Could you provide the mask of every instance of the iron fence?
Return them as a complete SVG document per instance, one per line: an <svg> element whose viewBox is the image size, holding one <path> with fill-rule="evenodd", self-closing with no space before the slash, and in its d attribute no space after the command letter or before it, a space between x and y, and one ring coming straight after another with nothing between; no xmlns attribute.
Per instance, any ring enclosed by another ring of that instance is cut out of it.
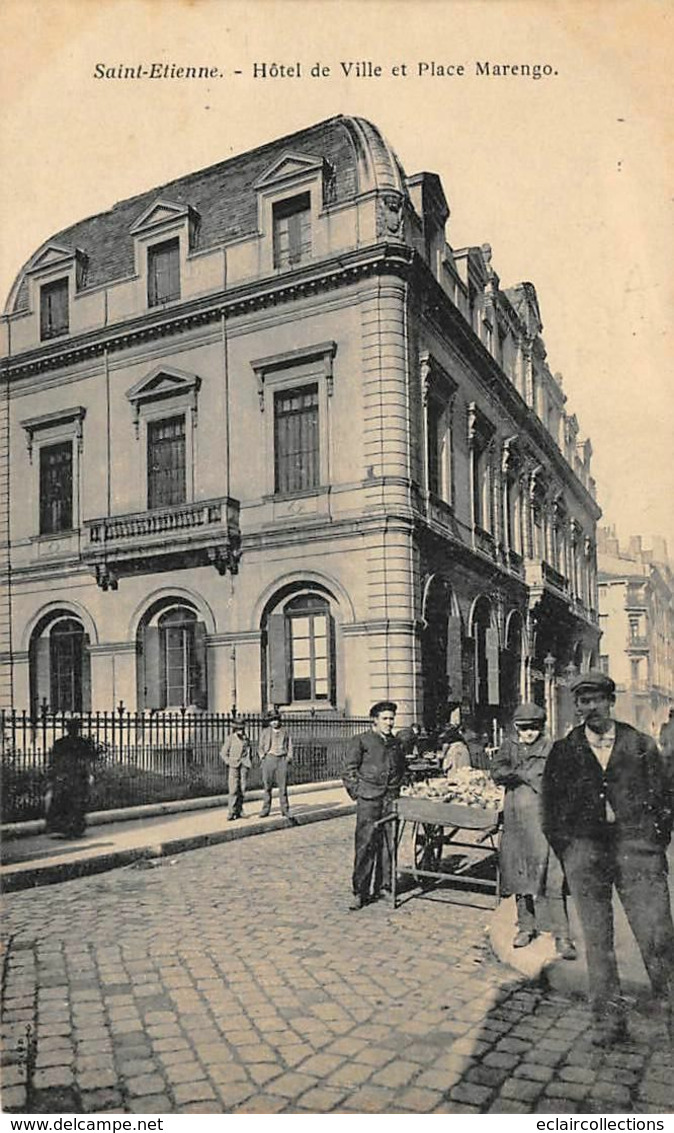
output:
<svg viewBox="0 0 674 1133"><path fill-rule="evenodd" d="M157 713L135 713L122 709L81 715L81 733L92 744L94 780L88 808L93 811L227 793L227 769L220 757L221 746L235 723L243 720L255 753L265 716L203 713L186 710ZM37 718L25 712L0 711L1 816L4 823L42 817L49 756L53 743L65 733L68 714L42 712ZM289 782L297 784L340 778L348 738L369 726L369 719L316 714L284 716L284 723L293 738L293 759L289 769ZM261 786L260 763L254 758L249 784L253 788Z"/></svg>

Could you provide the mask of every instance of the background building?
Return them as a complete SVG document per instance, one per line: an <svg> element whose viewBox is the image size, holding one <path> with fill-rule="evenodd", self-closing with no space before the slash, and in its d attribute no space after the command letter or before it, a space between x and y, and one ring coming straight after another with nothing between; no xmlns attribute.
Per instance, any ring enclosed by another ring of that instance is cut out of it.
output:
<svg viewBox="0 0 674 1133"><path fill-rule="evenodd" d="M188 705L251 711L277 704L299 710L361 713L382 695L399 701L401 723L413 716L431 722L462 703L484 727L493 728L523 695L547 703L556 728L568 722L567 677L597 660L595 498L590 446L567 407L561 379L548 368L536 291L530 282L501 290L488 245L453 250L445 240L449 206L437 175L408 176L375 125L340 116L120 203L53 236L27 262L11 290L2 324L2 596L0 602L3 704L61 709L126 707L157 711Z"/></svg>
<svg viewBox="0 0 674 1133"><path fill-rule="evenodd" d="M599 533L599 590L602 664L617 683L617 716L657 736L661 725L667 720L670 705L674 705L674 580L664 539L652 538L650 550L643 548L641 536L630 537L627 547L621 547L615 529L600 528Z"/></svg>

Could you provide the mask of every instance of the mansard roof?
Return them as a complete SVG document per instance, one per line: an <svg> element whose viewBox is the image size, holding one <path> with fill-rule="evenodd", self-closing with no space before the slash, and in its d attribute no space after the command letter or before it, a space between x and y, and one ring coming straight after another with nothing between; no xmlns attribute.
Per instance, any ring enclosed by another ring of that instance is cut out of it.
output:
<svg viewBox="0 0 674 1133"><path fill-rule="evenodd" d="M49 238L42 247L56 244L79 248L88 258L86 287L91 288L129 277L134 271L134 227L158 200L170 201L173 206L193 209L200 217L198 245L201 250L219 246L233 240L253 235L257 229L257 204L255 187L287 155L327 162L331 168L331 203L339 204L371 189L393 189L404 191L405 175L396 156L377 128L365 119L339 115L312 126L120 202L107 211L80 221ZM10 295L7 310L18 312L28 309L28 291L25 276L26 269L39 253L39 249L19 275Z"/></svg>

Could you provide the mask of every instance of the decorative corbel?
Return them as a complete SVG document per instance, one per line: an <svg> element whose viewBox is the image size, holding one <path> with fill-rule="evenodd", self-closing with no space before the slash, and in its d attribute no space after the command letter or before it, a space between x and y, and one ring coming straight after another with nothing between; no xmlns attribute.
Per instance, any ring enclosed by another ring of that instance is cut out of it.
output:
<svg viewBox="0 0 674 1133"><path fill-rule="evenodd" d="M518 435L514 435L505 439L502 444L501 463L501 471L504 476L507 476L516 469L516 459L517 455L516 450L518 439Z"/></svg>
<svg viewBox="0 0 674 1133"><path fill-rule="evenodd" d="M105 592L109 590L116 591L118 588L118 577L106 562L96 564L95 569L97 586Z"/></svg>
<svg viewBox="0 0 674 1133"><path fill-rule="evenodd" d="M427 407L431 387L432 377L432 364L429 352L425 351L420 354L420 375L421 381L422 403L425 409Z"/></svg>
<svg viewBox="0 0 674 1133"><path fill-rule="evenodd" d="M233 575L238 574L238 565L242 554L240 537L232 537L214 547L209 548L208 554L209 560L221 577L228 572Z"/></svg>
<svg viewBox="0 0 674 1133"><path fill-rule="evenodd" d="M467 432L468 444L470 449L474 448L477 437L478 429L478 410L475 401L468 403L467 412Z"/></svg>

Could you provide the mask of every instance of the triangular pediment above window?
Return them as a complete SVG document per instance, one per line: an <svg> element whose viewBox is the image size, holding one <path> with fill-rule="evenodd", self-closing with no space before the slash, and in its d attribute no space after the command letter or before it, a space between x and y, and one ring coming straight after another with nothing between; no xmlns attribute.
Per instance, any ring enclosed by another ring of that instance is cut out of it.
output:
<svg viewBox="0 0 674 1133"><path fill-rule="evenodd" d="M71 246L54 242L51 242L41 248L33 257L26 268L26 272L31 274L48 270L58 267L67 268L75 261L80 265L86 264L86 255L81 251Z"/></svg>
<svg viewBox="0 0 674 1133"><path fill-rule="evenodd" d="M185 394L194 394L198 391L201 381L198 376L172 368L164 367L159 367L133 385L126 393L127 399L136 406L144 402Z"/></svg>
<svg viewBox="0 0 674 1133"><path fill-rule="evenodd" d="M191 229L196 226L199 214L191 206L162 199L158 199L142 212L130 228L131 234L136 235L160 226L166 226L172 223L189 220Z"/></svg>
<svg viewBox="0 0 674 1133"><path fill-rule="evenodd" d="M323 170L324 162L322 157L315 157L288 152L280 157L277 161L270 166L255 183L255 190L264 189L311 175L320 174Z"/></svg>

